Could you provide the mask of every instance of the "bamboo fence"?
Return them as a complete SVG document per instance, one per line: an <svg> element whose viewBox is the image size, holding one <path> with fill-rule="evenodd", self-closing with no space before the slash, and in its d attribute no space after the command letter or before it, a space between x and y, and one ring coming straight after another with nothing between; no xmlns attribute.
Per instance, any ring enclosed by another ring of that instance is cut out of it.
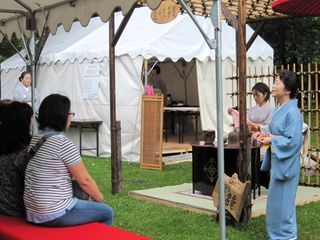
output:
<svg viewBox="0 0 320 240"><path fill-rule="evenodd" d="M271 88L279 69L287 69L295 73L300 84L300 93L298 97L299 105L304 122L309 126L310 136L306 135L306 140L309 140L307 151L301 153L301 171L300 184L310 186L315 186L320 187L320 151L319 140L320 136L319 125L319 99L320 95L319 88L319 76L320 72L318 63L311 63L307 64L296 64L277 67L262 67L258 69L257 67L247 68L247 104L248 108L255 104L254 100L252 96L251 89L256 82L264 82ZM238 77L233 70L231 75L226 78L226 80L232 80L232 85L231 92L226 93L231 97L233 106L238 105ZM272 97L270 101L275 101Z"/></svg>

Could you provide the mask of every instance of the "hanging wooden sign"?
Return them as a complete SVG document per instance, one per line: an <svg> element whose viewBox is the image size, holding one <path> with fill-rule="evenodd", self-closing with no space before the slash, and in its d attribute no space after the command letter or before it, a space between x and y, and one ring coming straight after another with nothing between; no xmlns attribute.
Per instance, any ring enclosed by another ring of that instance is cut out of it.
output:
<svg viewBox="0 0 320 240"><path fill-rule="evenodd" d="M238 179L238 175L236 173L231 177L227 176L229 175L224 174L224 183L225 187L224 191L225 195L225 208L235 219L238 223L240 220L241 214L245 201L246 196L247 196L250 191L251 182L247 180L244 184ZM218 207L219 199L219 184L217 180L212 196L213 196L214 207Z"/></svg>
<svg viewBox="0 0 320 240"><path fill-rule="evenodd" d="M179 13L180 9L179 5L171 0L164 0L166 1L162 1L160 5L157 9L153 10L152 11L151 16L152 20L156 23L163 24L170 22L176 18Z"/></svg>

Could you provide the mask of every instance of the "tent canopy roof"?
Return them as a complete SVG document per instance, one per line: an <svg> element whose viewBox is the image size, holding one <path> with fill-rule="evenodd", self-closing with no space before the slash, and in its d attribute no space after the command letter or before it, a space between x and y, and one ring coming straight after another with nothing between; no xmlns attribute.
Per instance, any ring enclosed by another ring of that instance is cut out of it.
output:
<svg viewBox="0 0 320 240"><path fill-rule="evenodd" d="M136 8L116 47L116 55L119 56L128 54L131 58L142 56L147 59L155 57L162 61L167 58L176 61L181 58L187 61L196 58L202 61L208 58L215 59L214 51L210 50L199 31L187 14L179 15L176 19L169 23L165 24L156 24L150 19L151 10L146 7ZM104 23L97 17L92 19L87 27L82 27L79 22L74 22L70 32L65 32L61 25L58 29L56 35L50 35L46 43L39 60L39 64L48 64L55 63L59 61L63 63L67 61L73 62L77 60L81 62L85 60L93 61L94 59L101 60L108 57L108 23ZM235 42L235 30L223 22L222 39L225 43L222 47L222 59L230 58L234 61L236 57ZM248 58L255 60L258 58L265 60L267 58L273 58L273 49L259 36L247 53ZM1 64L1 68L7 71L12 68L20 68L24 66L22 59L17 54ZM213 36L215 32L209 18L197 16L197 20L209 36ZM115 16L116 27L119 25L123 16L119 11ZM247 39L253 34L253 30L247 25Z"/></svg>
<svg viewBox="0 0 320 240"><path fill-rule="evenodd" d="M86 26L89 22L91 17L95 15L100 16L101 20L105 22L109 19L110 15L114 9L121 9L125 15L138 0L66 0L2 0L0 7L0 31L10 39L11 39L13 33L15 33L19 39L23 33L27 37L31 37L30 26L33 15L34 17L34 28L41 32L46 25L52 33L55 33L59 25L63 25L66 31L69 31L72 24L75 20L79 20L82 26ZM148 4L150 8L157 8L161 0L146 0L145 3ZM0 33L0 40L1 42L3 37Z"/></svg>
<svg viewBox="0 0 320 240"><path fill-rule="evenodd" d="M30 27L32 24L39 33L43 32L44 27L48 27L51 33L55 34L58 26L63 25L65 30L69 31L73 22L78 19L82 26L87 26L91 17L96 15L100 16L101 20L105 22L109 19L110 15L114 9L121 10L125 14L129 11L131 7L137 4L136 6L147 5L152 9L157 8L162 0L84 0L14 0L2 0L0 8L0 31L10 40L14 32L19 39L23 33L26 37L31 37ZM279 16L280 14L273 11L271 7L272 0L246 0L246 12L248 21L264 18ZM213 0L186 0L187 3L196 15L207 16L209 15L213 4ZM222 2L237 18L238 10L238 0L222 0ZM0 42L4 36L0 33Z"/></svg>

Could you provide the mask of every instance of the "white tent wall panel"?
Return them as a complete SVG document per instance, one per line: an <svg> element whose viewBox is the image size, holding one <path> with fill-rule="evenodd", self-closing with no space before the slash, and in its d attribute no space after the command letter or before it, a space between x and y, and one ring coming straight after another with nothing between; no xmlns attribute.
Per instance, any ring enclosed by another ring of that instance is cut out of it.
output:
<svg viewBox="0 0 320 240"><path fill-rule="evenodd" d="M38 76L39 82L37 88L41 94L42 99L52 93L58 93L63 94L69 97L72 103L71 109L76 113L76 119L94 119L104 121L99 130L99 143L101 156L109 157L111 152L110 145L110 121L109 76L109 65L105 62L94 61L95 64L99 64L100 68L99 90L98 99L83 99L83 82L84 70L88 64L92 64L92 62L86 60L82 62L75 61L74 64L57 62L56 64L46 65L39 66ZM121 127L122 157L127 160L135 161L139 161L140 149L140 121L141 117L140 104L142 91L143 89L140 77L141 68L143 59L139 57L132 59L127 56L116 57L116 84L117 120L121 121ZM82 144L83 148L90 148L95 147L96 140L95 133L85 133ZM79 134L74 128L67 131L68 136L79 148ZM87 150L83 154L95 155L95 150Z"/></svg>
<svg viewBox="0 0 320 240"><path fill-rule="evenodd" d="M212 79L215 79L215 61L202 62L197 59L197 69L198 91L200 111L201 121L202 130L216 130L217 122L217 118L216 89L216 82ZM229 125L232 123L227 113L224 108L223 115L223 127L225 133L229 131ZM225 76L225 72L226 68L225 64L232 64L232 60L228 58L223 60L222 67L222 76ZM230 102L228 97L224 94L223 97L224 106L230 106ZM223 93L225 93L227 88L226 86L227 82L225 80L223 86Z"/></svg>

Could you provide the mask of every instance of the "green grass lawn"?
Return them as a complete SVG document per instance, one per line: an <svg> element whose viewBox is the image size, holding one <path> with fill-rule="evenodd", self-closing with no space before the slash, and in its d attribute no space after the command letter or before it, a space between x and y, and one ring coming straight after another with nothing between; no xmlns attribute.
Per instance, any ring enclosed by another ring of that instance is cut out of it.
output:
<svg viewBox="0 0 320 240"><path fill-rule="evenodd" d="M207 240L219 239L219 225L212 216L204 215L177 208L169 207L158 204L148 201L137 200L132 197L128 196L128 192L134 190L138 190L192 182L192 168L191 163L183 163L167 166L161 171L140 169L139 164L127 163L122 163L123 185L123 192L115 195L111 195L111 163L110 159L89 157L85 157L84 161L90 173L96 180L105 197L105 202L113 207L115 212L115 220L114 225L119 228L141 234L154 239L169 240L187 240L196 239ZM320 202L297 208L297 218L299 230L299 240L320 240ZM241 228L236 228L227 226L227 240L262 240L267 239L265 228L265 219L263 215L262 217L253 219L248 225Z"/></svg>

